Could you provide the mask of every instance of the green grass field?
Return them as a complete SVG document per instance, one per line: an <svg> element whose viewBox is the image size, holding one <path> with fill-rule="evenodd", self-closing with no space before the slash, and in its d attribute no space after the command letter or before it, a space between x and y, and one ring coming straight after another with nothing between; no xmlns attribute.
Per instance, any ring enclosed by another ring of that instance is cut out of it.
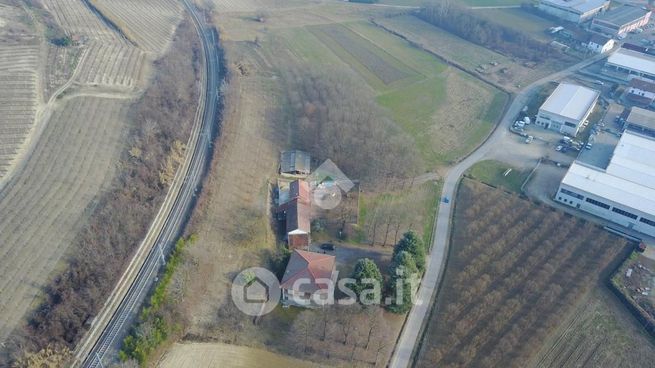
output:
<svg viewBox="0 0 655 368"><path fill-rule="evenodd" d="M548 28L560 25L555 22L531 13L522 9L491 9L479 10L479 14L496 22L515 29L518 31L529 33L534 37L541 40L548 41L551 39L546 32Z"/></svg>
<svg viewBox="0 0 655 368"><path fill-rule="evenodd" d="M409 42L366 21L286 29L279 32L291 52L299 58L313 64L334 66L345 64L358 74L374 91L377 103L386 110L391 118L412 137L429 168L449 163L468 153L489 133L502 110L506 96L496 89L456 69L449 67L433 55L413 46ZM469 52L473 55L482 54L481 49ZM487 59L502 59L486 56Z"/></svg>
<svg viewBox="0 0 655 368"><path fill-rule="evenodd" d="M466 175L474 179L490 185L508 190L513 192L520 193L521 186L529 174L529 171L520 171L502 162L491 160L485 160L477 163L466 172ZM506 176L504 175L508 169L512 169Z"/></svg>

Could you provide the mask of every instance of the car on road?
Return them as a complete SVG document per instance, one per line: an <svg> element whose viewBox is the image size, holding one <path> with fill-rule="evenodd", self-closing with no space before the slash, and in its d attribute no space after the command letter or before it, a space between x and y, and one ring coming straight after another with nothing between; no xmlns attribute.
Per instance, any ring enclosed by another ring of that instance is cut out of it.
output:
<svg viewBox="0 0 655 368"><path fill-rule="evenodd" d="M449 203L450 201L448 197L444 197L443 200L444 203Z"/></svg>
<svg viewBox="0 0 655 368"><path fill-rule="evenodd" d="M594 80L593 83L597 85L603 86L604 84L604 82L600 80Z"/></svg>
<svg viewBox="0 0 655 368"><path fill-rule="evenodd" d="M319 247L323 250L330 251L334 251L335 249L335 248L334 244L330 243L324 243Z"/></svg>
<svg viewBox="0 0 655 368"><path fill-rule="evenodd" d="M554 149L559 152L560 150L561 152L564 147L561 145L559 145Z"/></svg>
<svg viewBox="0 0 655 368"><path fill-rule="evenodd" d="M525 143L528 144L529 144L533 142L534 140L534 136L530 135L526 138Z"/></svg>

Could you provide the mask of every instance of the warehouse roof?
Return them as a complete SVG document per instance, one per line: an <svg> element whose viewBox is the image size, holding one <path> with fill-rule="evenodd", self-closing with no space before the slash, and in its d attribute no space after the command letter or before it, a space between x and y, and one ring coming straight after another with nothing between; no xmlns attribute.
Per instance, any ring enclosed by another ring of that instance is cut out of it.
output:
<svg viewBox="0 0 655 368"><path fill-rule="evenodd" d="M550 5L557 7L571 9L576 11L580 13L585 13L603 6L609 1L607 0L542 0L542 3Z"/></svg>
<svg viewBox="0 0 655 368"><path fill-rule="evenodd" d="M655 58L649 55L635 51L622 48L613 53L608 59L606 63L624 68L643 72L651 75L655 75Z"/></svg>
<svg viewBox="0 0 655 368"><path fill-rule="evenodd" d="M571 119L581 120L593 106L596 100L599 95L598 91L577 85L566 83L561 83L546 100L539 110L547 112Z"/></svg>
<svg viewBox="0 0 655 368"><path fill-rule="evenodd" d="M612 24L618 26L622 26L632 22L643 17L650 12L641 8L627 5L624 5L619 7L612 9L596 17L593 21L601 21Z"/></svg>
<svg viewBox="0 0 655 368"><path fill-rule="evenodd" d="M655 140L637 133L625 131L614 151L613 156L606 170L607 173L615 176L624 178L633 182L655 189L655 149Z"/></svg>
<svg viewBox="0 0 655 368"><path fill-rule="evenodd" d="M650 214L655 214L655 163L647 159L655 156L655 140L633 133L625 132L622 137L606 170L583 164L576 161L571 166L561 184L580 189L586 192L626 206L639 211Z"/></svg>
<svg viewBox="0 0 655 368"><path fill-rule="evenodd" d="M655 130L655 112L641 108L637 107L633 107L631 111L626 120L629 124L633 124Z"/></svg>

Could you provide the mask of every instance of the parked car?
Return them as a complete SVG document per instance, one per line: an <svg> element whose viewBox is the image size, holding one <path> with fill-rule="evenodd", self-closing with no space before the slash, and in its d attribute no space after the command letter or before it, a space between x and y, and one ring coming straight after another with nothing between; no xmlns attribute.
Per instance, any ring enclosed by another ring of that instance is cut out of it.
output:
<svg viewBox="0 0 655 368"><path fill-rule="evenodd" d="M525 143L527 144L531 144L529 143L533 142L534 138L535 137L530 135L526 138Z"/></svg>
<svg viewBox="0 0 655 368"><path fill-rule="evenodd" d="M335 249L335 248L334 244L330 243L324 243L319 247L323 250L330 251L334 251Z"/></svg>

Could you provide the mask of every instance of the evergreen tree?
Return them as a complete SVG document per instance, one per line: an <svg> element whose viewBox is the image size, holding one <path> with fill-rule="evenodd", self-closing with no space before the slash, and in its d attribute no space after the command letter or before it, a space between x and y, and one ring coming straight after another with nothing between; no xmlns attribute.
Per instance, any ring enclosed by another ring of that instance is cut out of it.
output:
<svg viewBox="0 0 655 368"><path fill-rule="evenodd" d="M419 272L412 255L406 251L401 251L394 256L392 263L390 283L388 288L389 294L393 299L393 303L387 305L387 309L394 313L405 313L411 309L412 305L412 296L414 291L410 282L411 277Z"/></svg>
<svg viewBox="0 0 655 368"><path fill-rule="evenodd" d="M372 290L374 286L369 283L363 283L363 280L368 279L376 280L379 287L381 288L383 279L380 270L373 260L368 258L358 259L352 275L353 280L354 279L358 281L352 288L357 296L359 301L362 301L361 294L365 291ZM375 294L368 292L364 297L367 302L375 302L374 298Z"/></svg>
<svg viewBox="0 0 655 368"><path fill-rule="evenodd" d="M421 273L425 271L425 261L426 255L425 246L422 240L412 231L407 231L403 236L396 245L394 249L394 258L401 252L405 251L412 255L414 259L416 266Z"/></svg>

